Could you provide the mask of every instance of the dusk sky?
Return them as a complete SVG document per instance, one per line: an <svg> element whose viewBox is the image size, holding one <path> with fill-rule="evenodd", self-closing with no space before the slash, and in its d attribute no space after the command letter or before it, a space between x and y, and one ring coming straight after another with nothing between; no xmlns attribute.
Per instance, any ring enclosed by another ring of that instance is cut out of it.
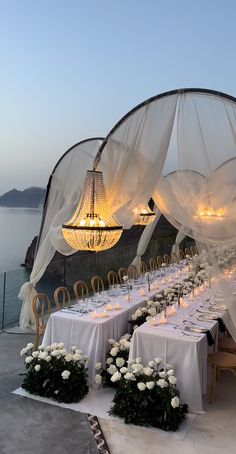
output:
<svg viewBox="0 0 236 454"><path fill-rule="evenodd" d="M146 98L171 89L189 87L199 87L215 89L236 96L236 0L50 0L0 0L0 54L1 60L0 83L0 137L1 155L0 178L0 194L13 188L22 189L31 186L46 186L49 175L59 157L73 144L88 137L105 136L113 126L127 111Z"/></svg>

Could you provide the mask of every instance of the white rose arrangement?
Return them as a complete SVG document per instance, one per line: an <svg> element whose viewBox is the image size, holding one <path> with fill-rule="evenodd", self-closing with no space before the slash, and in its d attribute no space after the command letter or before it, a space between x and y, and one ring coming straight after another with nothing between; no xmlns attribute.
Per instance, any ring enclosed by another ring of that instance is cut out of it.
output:
<svg viewBox="0 0 236 454"><path fill-rule="evenodd" d="M52 398L60 402L64 402L68 403L80 401L88 391L87 376L87 362L88 358L84 355L80 349L75 346L72 347L70 351L67 351L63 343L55 343L46 347L42 345L37 348L39 349L33 352L33 344L30 343L20 351L20 355L25 357L25 361L26 372L22 387L31 393L45 397ZM97 368L101 365L97 363Z"/></svg>

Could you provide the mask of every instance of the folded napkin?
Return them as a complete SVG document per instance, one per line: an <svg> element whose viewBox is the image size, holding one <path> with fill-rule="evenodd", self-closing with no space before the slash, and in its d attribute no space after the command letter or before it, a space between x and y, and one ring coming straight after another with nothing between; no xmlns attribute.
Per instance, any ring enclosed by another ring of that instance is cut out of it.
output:
<svg viewBox="0 0 236 454"><path fill-rule="evenodd" d="M214 346L214 342L211 332L208 330L206 333L208 345L210 348L213 344Z"/></svg>
<svg viewBox="0 0 236 454"><path fill-rule="evenodd" d="M221 318L217 318L217 320L219 324L219 329L221 333L222 331L222 333L226 331L226 328L224 323L222 319Z"/></svg>

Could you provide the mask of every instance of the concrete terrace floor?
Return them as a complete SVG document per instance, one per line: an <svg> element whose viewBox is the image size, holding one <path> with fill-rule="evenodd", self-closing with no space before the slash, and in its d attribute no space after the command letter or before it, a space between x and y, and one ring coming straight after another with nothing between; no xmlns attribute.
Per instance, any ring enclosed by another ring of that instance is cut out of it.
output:
<svg viewBox="0 0 236 454"><path fill-rule="evenodd" d="M29 342L33 341L33 336L25 334L14 334L0 333L0 454L48 454L97 454L98 451L96 443L91 432L91 428L86 415L81 413L25 398L12 394L12 392L21 385L22 377L18 374L24 372L23 360L19 354L20 350Z"/></svg>
<svg viewBox="0 0 236 454"><path fill-rule="evenodd" d="M13 334L1 333L0 338L0 397L1 401L0 420L0 454L28 453L43 454L50 452L50 454L94 454L98 452L86 415L62 408L14 395L10 393L21 385L22 377L18 374L24 371L23 361L19 354L20 349L32 340L32 336L25 334ZM222 454L236 454L236 378L226 371L220 378L217 384L217 393L215 402L211 405L206 404L206 414L197 416L185 438L181 441L165 432L152 432L142 427L130 426L109 420L99 419L105 437L112 454L168 454L172 451L176 454Z"/></svg>

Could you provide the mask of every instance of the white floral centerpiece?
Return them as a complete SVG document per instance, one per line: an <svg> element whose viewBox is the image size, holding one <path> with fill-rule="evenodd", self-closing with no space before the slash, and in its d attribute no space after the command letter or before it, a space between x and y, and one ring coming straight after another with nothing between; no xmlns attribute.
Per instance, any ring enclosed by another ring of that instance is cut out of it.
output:
<svg viewBox="0 0 236 454"><path fill-rule="evenodd" d="M124 422L140 425L148 425L174 431L178 429L179 425L185 417L187 413L187 405L180 404L179 392L176 386L177 381L172 364L163 364L162 358L156 358L144 366L141 358L136 358L136 360L123 362L118 364L118 358L116 358L116 364L110 363L115 366L111 371L110 378L111 383L116 384L117 390L113 400L114 405L110 410L110 414L124 418ZM95 377L102 377L99 374Z"/></svg>
<svg viewBox="0 0 236 454"><path fill-rule="evenodd" d="M21 350L20 354L25 357L26 372L22 387L31 393L45 397L52 398L60 402L64 402L68 403L80 401L88 392L87 375L87 358L78 347L74 346L69 352L65 349L63 343L55 343L47 347L39 346L38 350L33 351L33 344L29 343L26 347Z"/></svg>

